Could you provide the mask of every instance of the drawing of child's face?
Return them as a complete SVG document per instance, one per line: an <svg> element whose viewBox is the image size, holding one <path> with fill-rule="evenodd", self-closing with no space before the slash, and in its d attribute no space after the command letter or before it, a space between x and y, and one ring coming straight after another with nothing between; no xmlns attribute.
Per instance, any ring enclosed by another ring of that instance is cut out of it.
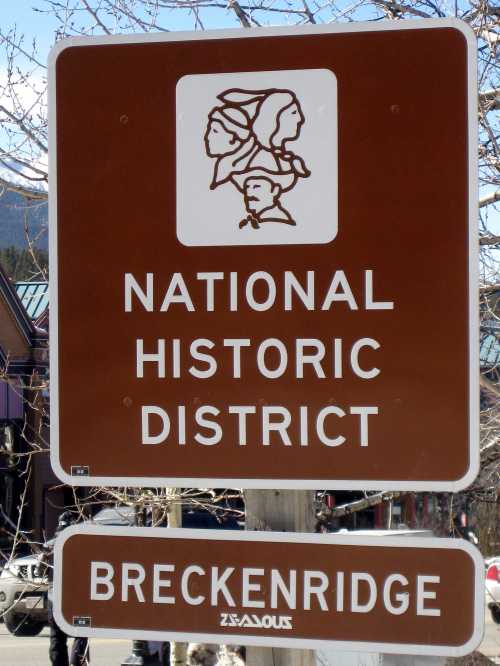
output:
<svg viewBox="0 0 500 666"><path fill-rule="evenodd" d="M207 155L211 157L216 157L234 152L236 146L240 141L234 134L227 131L224 127L221 122L213 119L209 121L204 138Z"/></svg>
<svg viewBox="0 0 500 666"><path fill-rule="evenodd" d="M269 180L265 178L250 177L245 181L244 188L244 198L246 209L250 212L258 215L262 211L273 206L275 203L280 191L279 186L274 184Z"/></svg>

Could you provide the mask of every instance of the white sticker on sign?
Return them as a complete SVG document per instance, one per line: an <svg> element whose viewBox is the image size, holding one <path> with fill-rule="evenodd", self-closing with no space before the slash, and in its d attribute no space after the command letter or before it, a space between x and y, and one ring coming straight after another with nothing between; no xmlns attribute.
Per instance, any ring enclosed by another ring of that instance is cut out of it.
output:
<svg viewBox="0 0 500 666"><path fill-rule="evenodd" d="M184 76L178 81L176 95L177 211L177 237L186 246L311 244L332 242L337 233L338 176L337 171L337 81L333 72L326 69L293 70Z"/></svg>

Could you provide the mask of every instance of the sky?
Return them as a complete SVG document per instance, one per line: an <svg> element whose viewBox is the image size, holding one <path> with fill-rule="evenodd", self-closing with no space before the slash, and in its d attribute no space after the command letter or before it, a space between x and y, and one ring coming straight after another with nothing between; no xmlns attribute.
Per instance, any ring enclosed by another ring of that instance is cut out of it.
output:
<svg viewBox="0 0 500 666"><path fill-rule="evenodd" d="M2 9L1 16L1 28L3 32L17 25L19 31L25 34L27 43L31 43L32 39L36 38L38 46L45 57L53 43L56 22L54 18L39 12L34 12L32 8L36 3L32 0L0 0L0 4ZM37 1L38 7L43 4Z"/></svg>
<svg viewBox="0 0 500 666"><path fill-rule="evenodd" d="M57 27L57 22L55 18L40 11L34 11L33 7L40 9L46 6L44 0L0 0L0 28L3 32L17 24L20 31L25 34L27 43L31 43L32 38L36 38L41 54L45 59L54 41L54 33ZM193 30L193 17L186 12L172 12L172 18L168 24L168 29L179 30ZM205 28L237 27L232 14L228 11L227 18L219 10L216 14L216 21L210 21L210 13L206 15Z"/></svg>

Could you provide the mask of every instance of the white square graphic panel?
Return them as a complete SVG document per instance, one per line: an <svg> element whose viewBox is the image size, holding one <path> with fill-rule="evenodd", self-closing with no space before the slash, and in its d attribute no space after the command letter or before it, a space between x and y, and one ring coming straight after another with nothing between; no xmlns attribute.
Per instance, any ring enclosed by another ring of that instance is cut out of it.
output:
<svg viewBox="0 0 500 666"><path fill-rule="evenodd" d="M338 177L337 158L337 79L329 69L305 69L258 72L188 75L178 81L176 95L177 213L177 237L185 246L313 244L331 242L337 234Z"/></svg>

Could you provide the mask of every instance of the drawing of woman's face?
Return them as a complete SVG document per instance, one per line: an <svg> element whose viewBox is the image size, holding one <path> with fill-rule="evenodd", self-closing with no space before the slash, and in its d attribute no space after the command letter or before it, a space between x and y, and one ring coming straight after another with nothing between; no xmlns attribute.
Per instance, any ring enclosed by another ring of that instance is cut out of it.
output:
<svg viewBox="0 0 500 666"><path fill-rule="evenodd" d="M215 157L228 154L234 151L236 143L239 141L235 135L227 131L222 124L222 123L216 120L209 120L204 138L207 155L211 157Z"/></svg>
<svg viewBox="0 0 500 666"><path fill-rule="evenodd" d="M305 120L301 109L297 102L293 102L291 105L282 110L278 117L278 121L279 125L277 133L273 137L273 145L280 146L286 141L296 139L299 135L301 126L302 126Z"/></svg>

